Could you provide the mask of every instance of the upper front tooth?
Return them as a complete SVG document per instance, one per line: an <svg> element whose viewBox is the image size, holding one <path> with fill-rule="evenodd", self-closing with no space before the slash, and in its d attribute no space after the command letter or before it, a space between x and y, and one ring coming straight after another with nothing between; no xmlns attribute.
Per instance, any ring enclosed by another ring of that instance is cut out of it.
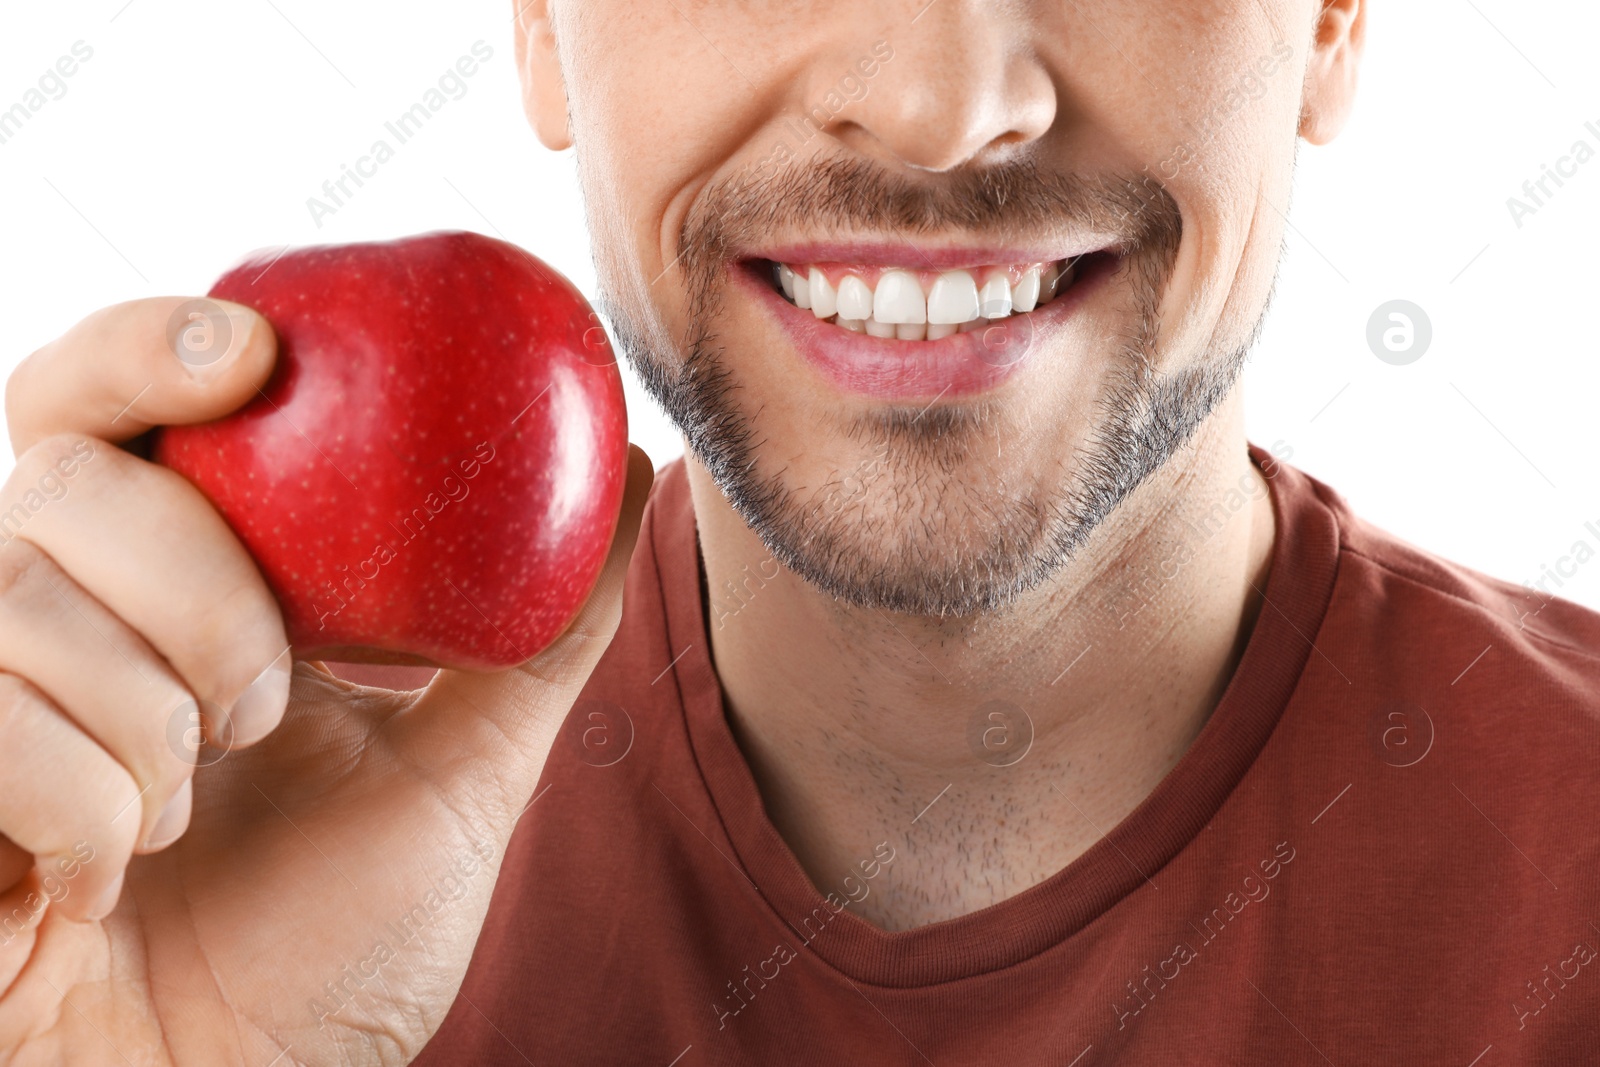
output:
<svg viewBox="0 0 1600 1067"><path fill-rule="evenodd" d="M919 282L913 274L900 270L888 270L880 276L873 299L872 316L881 323L906 324L921 324L926 322L927 314L926 301Z"/></svg>
<svg viewBox="0 0 1600 1067"><path fill-rule="evenodd" d="M818 319L825 319L831 317L838 311L836 291L823 272L818 267L812 267L809 274L809 294L811 302L811 308Z"/></svg>
<svg viewBox="0 0 1600 1067"><path fill-rule="evenodd" d="M1013 310L1020 313L1032 311L1037 304L1041 286L1041 272L1038 266L1028 268L1012 291L1012 300Z"/></svg>
<svg viewBox="0 0 1600 1067"><path fill-rule="evenodd" d="M1012 313L1012 299L1010 286L1005 276L997 274L991 277L984 285L979 295L979 302L982 316L991 319L1003 318Z"/></svg>
<svg viewBox="0 0 1600 1067"><path fill-rule="evenodd" d="M787 265L779 264L778 273L780 286L785 296L792 300L794 293L793 283L795 272Z"/></svg>
<svg viewBox="0 0 1600 1067"><path fill-rule="evenodd" d="M979 303L977 287L971 274L964 270L955 270L941 273L930 289L927 300L927 319L930 324L959 324L979 317Z"/></svg>
<svg viewBox="0 0 1600 1067"><path fill-rule="evenodd" d="M861 278L853 274L848 274L842 279L836 294L837 314L841 319L862 320L874 317L874 294Z"/></svg>

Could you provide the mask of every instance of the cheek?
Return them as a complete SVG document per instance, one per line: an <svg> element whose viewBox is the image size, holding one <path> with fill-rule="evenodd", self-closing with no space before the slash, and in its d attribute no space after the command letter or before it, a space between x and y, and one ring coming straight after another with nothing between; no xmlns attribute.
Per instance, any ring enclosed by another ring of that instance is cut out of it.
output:
<svg viewBox="0 0 1600 1067"><path fill-rule="evenodd" d="M1262 199L1263 189L1238 181L1226 191L1215 188L1179 201L1184 217L1184 232L1170 284L1163 296L1158 358L1164 370L1213 360L1238 347L1250 336L1271 289L1284 228L1283 222Z"/></svg>
<svg viewBox="0 0 1600 1067"><path fill-rule="evenodd" d="M1199 0L1194 4L1164 6L1158 16L1135 0L1106 0L1089 16L1114 39L1081 44L1093 57L1098 85L1078 80L1071 89L1098 103L1102 125L1138 155L1137 168L1158 178L1180 207L1185 230L1161 313L1160 359L1169 367L1195 362L1214 349L1236 347L1251 334L1269 293L1286 225L1278 210L1288 208L1303 62L1302 32L1267 23L1262 7L1251 0ZM1135 57L1144 76L1128 78L1124 56ZM1104 62L1122 65L1120 82ZM1105 84L1125 86L1112 96Z"/></svg>
<svg viewBox="0 0 1600 1067"><path fill-rule="evenodd" d="M1247 99L1215 138L1196 152L1194 164L1185 168L1167 187L1183 211L1184 233L1172 281L1163 303L1163 357L1170 360L1201 358L1206 351L1235 348L1251 336L1269 296L1288 226L1283 215L1289 210L1295 143L1294 123L1284 117L1283 97L1270 93L1258 100ZM1280 70L1286 89L1292 75Z"/></svg>
<svg viewBox="0 0 1600 1067"><path fill-rule="evenodd" d="M641 4L623 0L584 0L560 25L573 131L582 164L580 170L595 235L614 247L623 245L647 283L662 273L677 255L678 236L695 197L709 182L756 163L773 138L765 134L799 61L793 44L786 44L783 14L769 6L701 0Z"/></svg>
<svg viewBox="0 0 1600 1067"><path fill-rule="evenodd" d="M806 107L817 104L852 70L850 63L868 47L817 12L845 6L748 4L737 0L679 0L675 3L638 3L634 0L586 0L556 7L571 123L599 280L608 297L630 308L656 351L676 351L689 324L684 278L675 266L686 219L709 184L742 175L756 175L763 160L782 161L826 149L827 137L798 137ZM839 39L852 42L846 53L838 53Z"/></svg>

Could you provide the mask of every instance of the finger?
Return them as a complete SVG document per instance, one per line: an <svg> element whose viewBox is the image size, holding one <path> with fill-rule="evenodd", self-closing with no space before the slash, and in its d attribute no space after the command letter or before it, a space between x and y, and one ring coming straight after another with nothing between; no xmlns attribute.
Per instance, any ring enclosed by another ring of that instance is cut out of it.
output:
<svg viewBox="0 0 1600 1067"><path fill-rule="evenodd" d="M32 868L34 861L31 854L0 834L0 892L15 885Z"/></svg>
<svg viewBox="0 0 1600 1067"><path fill-rule="evenodd" d="M200 704L209 738L239 746L249 745L271 731L281 719L287 700L291 659L280 611L251 557L209 502L180 475L88 437L58 435L44 439L24 453L0 498L0 535L19 536L39 547L93 597L167 661Z"/></svg>
<svg viewBox="0 0 1600 1067"><path fill-rule="evenodd" d="M118 304L97 311L21 362L6 385L6 416L14 452L20 454L45 436L71 432L116 442L133 438L156 425L194 423L220 417L249 401L270 375L277 347L273 331L264 318L242 305L204 298L159 297Z"/></svg>
<svg viewBox="0 0 1600 1067"><path fill-rule="evenodd" d="M29 759L0 759L0 832L35 857L39 875L69 876L70 890L58 902L64 913L75 919L100 918L112 909L139 832L137 792L132 776L39 690L15 675L0 674L0 734L9 750L29 752Z"/></svg>
<svg viewBox="0 0 1600 1067"><path fill-rule="evenodd" d="M185 745L188 710L195 706L190 694L153 649L31 543L18 539L0 548L0 670L24 677L124 768L136 784L141 809L125 816L140 831L136 839L142 850L151 851L171 843L187 827L195 750ZM6 741L1 747L14 752L27 752Z"/></svg>
<svg viewBox="0 0 1600 1067"><path fill-rule="evenodd" d="M440 754L446 744L471 757L483 757L483 746L503 746L508 738L513 748L494 779L503 789L506 799L524 799L535 783L554 734L616 632L621 616L623 589L638 535L640 521L653 481L653 465L644 450L630 444L627 479L620 516L611 548L594 590L567 629L551 646L518 668L493 675L443 670L419 697L408 715L396 719L397 741L411 740ZM468 729L469 721L482 731Z"/></svg>
<svg viewBox="0 0 1600 1067"><path fill-rule="evenodd" d="M653 463L641 447L630 443L627 478L617 527L606 562L590 596L561 637L550 648L519 669L539 677L546 677L557 685L582 687L614 635L621 619L623 594L645 507L653 485L654 471ZM564 666L570 660L572 668Z"/></svg>

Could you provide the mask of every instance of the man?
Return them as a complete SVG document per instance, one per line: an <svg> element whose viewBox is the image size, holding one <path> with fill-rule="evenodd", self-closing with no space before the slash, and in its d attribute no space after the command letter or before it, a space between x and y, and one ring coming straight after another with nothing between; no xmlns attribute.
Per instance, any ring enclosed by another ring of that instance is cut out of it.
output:
<svg viewBox="0 0 1600 1067"><path fill-rule="evenodd" d="M194 488L137 454L148 427L213 418L242 404L272 369L272 331L239 306L229 355L196 378L165 347L172 298L100 311L23 363L7 392L17 463L0 510L69 465L72 485L0 549L0 882L13 923L0 939L0 1043L13 1063L870 1064L1594 1063L1600 1038L1597 716L1599 618L1445 563L1362 524L1333 492L1285 464L1288 448L1246 448L1236 378L1271 291L1297 141L1328 142L1350 112L1365 24L1362 0L812 4L526 0L516 23L529 120L548 147L576 146L605 300L630 361L682 428L691 455L655 476L635 452L621 530L600 586L569 633L524 668L496 676L444 672L417 693L361 688L312 663L290 667L278 611L244 550ZM195 772L165 741L172 710L193 698L235 739L226 759Z"/></svg>

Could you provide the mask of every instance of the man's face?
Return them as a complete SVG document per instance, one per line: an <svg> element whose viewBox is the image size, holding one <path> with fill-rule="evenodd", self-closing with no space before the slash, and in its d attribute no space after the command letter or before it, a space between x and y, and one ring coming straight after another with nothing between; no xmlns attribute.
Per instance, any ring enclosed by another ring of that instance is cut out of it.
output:
<svg viewBox="0 0 1600 1067"><path fill-rule="evenodd" d="M998 608L1050 576L1146 475L1159 468L1227 394L1268 300L1283 232L1305 89L1325 65L1321 4L1306 0L1069 0L758 3L747 0L557 0L550 16L606 308L627 354L728 498L783 563L827 592L859 604L942 615Z"/></svg>

